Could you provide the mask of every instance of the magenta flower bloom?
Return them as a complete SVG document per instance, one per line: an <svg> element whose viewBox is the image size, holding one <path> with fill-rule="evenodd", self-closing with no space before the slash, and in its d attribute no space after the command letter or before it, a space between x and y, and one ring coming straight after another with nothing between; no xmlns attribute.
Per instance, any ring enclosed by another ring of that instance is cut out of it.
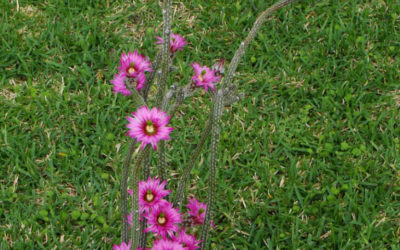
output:
<svg viewBox="0 0 400 250"><path fill-rule="evenodd" d="M122 53L120 60L120 67L118 67L120 74L122 73L129 77L136 77L140 76L138 75L147 71L152 71L151 66L151 62L148 60L142 55L138 54L137 50L135 50L133 54L129 51L127 56L125 53Z"/></svg>
<svg viewBox="0 0 400 250"><path fill-rule="evenodd" d="M113 247L113 250L130 250L131 248L131 241L129 241L128 245L124 242L121 243L121 245L115 245L114 243Z"/></svg>
<svg viewBox="0 0 400 250"><path fill-rule="evenodd" d="M129 96L131 93L128 89L125 84L125 81L127 76L124 72L117 74L114 75L114 79L110 81L114 86L113 89L114 93L120 93L124 95ZM145 86L145 74L141 72L137 76L134 80L136 84L136 88L138 91Z"/></svg>
<svg viewBox="0 0 400 250"><path fill-rule="evenodd" d="M160 240L156 240L153 246L152 250L185 250L188 248L184 248L180 243L176 241L172 241L167 239L158 239Z"/></svg>
<svg viewBox="0 0 400 250"><path fill-rule="evenodd" d="M189 210L188 213L191 217L192 218L195 225L202 225L204 222L205 217L206 213L207 205L198 201L195 197L192 198L188 200L188 205L186 206Z"/></svg>
<svg viewBox="0 0 400 250"><path fill-rule="evenodd" d="M184 228L179 234L178 237L174 237L174 238L177 242L181 243L184 248L188 250L194 250L199 248L201 247L197 244L200 244L201 240L197 241L195 236L188 234L187 235Z"/></svg>
<svg viewBox="0 0 400 250"><path fill-rule="evenodd" d="M149 177L147 181L140 181L139 184L139 200L140 210L148 212L156 207L162 205L166 205L165 203L166 201L162 199L172 191L168 190L164 190L167 181L163 181L161 184L159 179L154 178L152 179Z"/></svg>
<svg viewBox="0 0 400 250"><path fill-rule="evenodd" d="M124 81L126 77L125 74L115 74L114 77L114 79L110 81L114 86L113 89L114 93L120 93L127 96L131 94L129 90L126 87Z"/></svg>
<svg viewBox="0 0 400 250"><path fill-rule="evenodd" d="M170 53L172 53L172 54L178 51L179 50L183 51L183 47L188 43L186 42L184 37L177 34L171 33L170 40ZM163 42L163 38L156 36L157 40L156 44L162 44Z"/></svg>
<svg viewBox="0 0 400 250"><path fill-rule="evenodd" d="M138 91L144 87L145 85L146 80L145 75L143 72L140 72L137 76L135 80L136 80L136 88Z"/></svg>
<svg viewBox="0 0 400 250"><path fill-rule="evenodd" d="M196 86L201 87L202 85L207 93L208 88L211 88L214 92L216 89L213 83L217 83L220 79L220 76L215 75L215 70L212 70L206 66L201 66L201 65L197 63L193 63L192 66L194 70L194 76L192 77L192 81L194 82Z"/></svg>
<svg viewBox="0 0 400 250"><path fill-rule="evenodd" d="M157 234L157 237L161 235L164 239L167 233L172 238L173 233L178 231L179 227L175 224L182 222L181 214L177 211L179 210L173 208L171 203L165 202L164 206L158 206L153 209L145 216L148 220L149 227L144 230L146 232L151 232Z"/></svg>
<svg viewBox="0 0 400 250"><path fill-rule="evenodd" d="M170 117L165 112L158 109L154 108L150 110L145 105L137 110L138 111L132 113L134 117L127 117L128 122L127 127L129 130L126 134L132 138L136 138L138 142L142 141L142 150L147 144L151 144L156 151L157 147L158 140L170 140L169 134L174 129L171 127L167 127Z"/></svg>

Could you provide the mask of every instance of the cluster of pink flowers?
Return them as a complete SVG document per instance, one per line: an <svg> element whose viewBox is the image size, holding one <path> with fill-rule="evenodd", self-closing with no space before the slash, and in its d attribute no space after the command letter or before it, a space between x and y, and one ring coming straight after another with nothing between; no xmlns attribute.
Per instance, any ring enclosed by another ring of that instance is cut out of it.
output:
<svg viewBox="0 0 400 250"><path fill-rule="evenodd" d="M154 242L152 249L158 250L183 249L187 250L198 249L200 241L196 239L195 235L188 233L190 229L180 224L195 226L204 224L207 205L200 202L195 198L189 199L186 207L188 210L186 215L181 214L171 203L163 198L172 192L165 189L166 181L162 182L156 178L146 180L139 182L139 218L146 221L147 225L143 232L150 232L154 234L156 239ZM131 116L127 116L128 123L127 126L128 130L127 135L141 143L142 150L149 144L156 150L157 144L160 140L170 140L170 134L173 128L168 126L170 116L165 112L157 108L150 109L146 106L141 106ZM111 81L113 85L113 91L128 96L132 94L131 91L140 90L146 85L146 72L153 72L151 61L136 50L134 52L122 53L120 60L119 72L114 77ZM219 82L223 71L223 59L211 68L203 66L196 62L191 65L194 71L190 84L193 87L203 88L207 92L209 88L215 91L216 89L215 84ZM172 58L177 51L182 51L184 46L188 44L183 36L171 33L169 50ZM123 242L119 245L114 245L114 250L122 250L131 249L132 245L131 241L127 242ZM156 36L157 40L156 44L163 44L163 39ZM132 213L127 218L128 223L132 225ZM129 190L131 196L133 195L131 190Z"/></svg>
<svg viewBox="0 0 400 250"><path fill-rule="evenodd" d="M180 249L191 250L198 249L200 241L193 235L186 232L187 229L179 225L184 221L188 224L195 226L204 224L207 205L198 201L196 198L189 199L187 206L188 211L186 216L183 216L171 203L163 198L172 192L169 190L165 190L166 181L160 182L160 180L155 178L150 178L146 181L140 181L139 184L139 195L138 193L141 220L146 219L148 226L144 231L153 233L156 237L154 244L152 249L158 249L162 250L167 249ZM121 245L114 245L114 250L130 249L131 243L127 244L123 242ZM132 224L132 213L127 218L129 224ZM128 190L129 194L133 195L132 190Z"/></svg>
<svg viewBox="0 0 400 250"><path fill-rule="evenodd" d="M134 53L128 52L128 54L122 53L120 60L120 66L118 67L119 73L114 75L114 79L110 81L114 85L113 89L115 93L120 93L129 96L131 93L125 83L126 79L129 78L133 80L136 84L136 90L140 90L145 86L146 80L145 72L154 71L151 67L151 62L144 56L140 54L135 49ZM206 66L202 66L196 62L191 65L194 71L192 82L196 87L203 87L207 93L208 87L215 91L215 83L219 82L220 77L218 68L213 67L213 70ZM172 57L178 50L183 51L183 47L188 44L183 36L177 34L171 33L170 42L170 52ZM158 41L155 44L162 44L164 40L160 37L156 37Z"/></svg>
<svg viewBox="0 0 400 250"><path fill-rule="evenodd" d="M145 86L146 79L145 72L152 71L151 62L147 60L145 56L138 54L138 50L135 50L134 53L128 52L128 54L122 53L120 60L119 73L115 75L113 80L110 81L114 85L113 89L115 93L120 93L124 95L129 95L131 94L128 88L126 87L125 82L126 78L132 78L136 83L136 89L139 90Z"/></svg>
<svg viewBox="0 0 400 250"><path fill-rule="evenodd" d="M132 113L133 117L127 116L128 123L127 127L129 130L126 134L132 138L135 138L138 142L142 142L142 149L149 143L156 151L158 141L163 140L170 140L169 134L174 128L166 126L171 118L165 112L155 108L149 110L147 106L142 106L137 111ZM129 79L136 83L136 90L140 90L145 86L146 80L145 72L154 71L151 67L151 62L144 56L140 54L135 49L134 53L128 52L128 54L122 53L120 60L119 73L115 75L112 81L114 93L120 93L129 96L131 92L126 85L126 80ZM191 65L194 71L192 79L192 84L197 87L203 87L206 92L210 88L215 91L215 83L219 82L220 78L220 73L223 69L223 61L221 61L211 69L206 66L202 66L196 62ZM171 56L179 50L183 50L183 47L188 44L183 36L171 33L170 42L170 50ZM162 44L164 39L157 37L157 44Z"/></svg>

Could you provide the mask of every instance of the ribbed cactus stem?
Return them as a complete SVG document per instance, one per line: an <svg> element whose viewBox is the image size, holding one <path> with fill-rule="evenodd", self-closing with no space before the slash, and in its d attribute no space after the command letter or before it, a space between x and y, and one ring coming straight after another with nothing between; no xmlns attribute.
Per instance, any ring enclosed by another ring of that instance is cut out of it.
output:
<svg viewBox="0 0 400 250"><path fill-rule="evenodd" d="M121 238L122 242L128 242L129 240L128 224L126 216L128 215L128 199L127 184L129 172L129 167L133 152L134 152L135 146L136 144L134 140L130 140L129 146L127 154L122 167L121 191L121 205L122 211L121 215L122 223L122 231Z"/></svg>
<svg viewBox="0 0 400 250"><path fill-rule="evenodd" d="M143 98L140 94L136 89L137 88L130 88L131 95L134 101L139 107L144 106L146 106L146 103Z"/></svg>
<svg viewBox="0 0 400 250"><path fill-rule="evenodd" d="M161 108L162 102L164 98L165 93L168 79L169 68L170 54L169 45L170 47L170 37L171 29L170 25L171 19L171 0L164 0L163 5L162 14L163 12L163 41L162 45L161 66L161 74L158 87L157 85L157 94L155 103L156 107ZM166 180L166 161L165 142L160 142L158 152L158 167L161 180Z"/></svg>
<svg viewBox="0 0 400 250"><path fill-rule="evenodd" d="M211 119L208 119L206 125L203 130L201 135L200 140L197 145L195 150L192 154L190 159L187 165L182 174L178 183L178 187L175 195L174 206L174 207L179 208L181 206L184 196L188 180L189 180L191 172L202 150L204 144L209 134L210 134L212 121L212 116Z"/></svg>
<svg viewBox="0 0 400 250"><path fill-rule="evenodd" d="M162 14L163 12L163 39L161 55L161 73L157 88L157 93L155 106L160 107L165 94L168 77L169 70L170 52L169 48L170 44L170 37L171 29L170 25L171 19L171 0L164 0L163 5Z"/></svg>
<svg viewBox="0 0 400 250"><path fill-rule="evenodd" d="M137 90L135 86L136 85L135 80L136 79L130 78L125 78L124 82L126 87L127 87L131 94L130 95L134 101L138 106L145 106L146 104L142 96Z"/></svg>
<svg viewBox="0 0 400 250"><path fill-rule="evenodd" d="M155 102L155 106L161 108L163 98L164 98L168 78L170 53L169 54L170 39L171 27L170 29L171 15L171 0L164 0L163 7L163 20L164 24L163 29L163 41L161 53L160 52L157 56L154 72L155 73L150 76L154 78L154 74L157 74L158 69L160 60L161 58L161 73L157 88L157 93ZM146 243L146 235L142 231L146 224L145 222L141 222L139 226L139 220L137 220L138 223L133 227L132 234L132 238L133 242L132 249L136 249L139 245L143 247ZM161 179L164 180L166 179L165 170L166 166L165 153L165 142L159 142L158 161L158 165ZM146 180L150 174L149 165L149 159L145 155L145 168L143 173ZM151 82L144 90L144 100L147 100L147 98ZM133 209L133 220L138 219L139 214L135 211L138 211L138 207ZM134 206L138 205L138 199L136 203L134 198Z"/></svg>
<svg viewBox="0 0 400 250"><path fill-rule="evenodd" d="M124 161L122 169L121 190L121 203L122 211L121 215L122 221L122 232L121 236L122 242L129 242L129 232L127 220L126 216L128 215L128 211L127 207L128 201L127 184L129 172L129 167L133 152L136 144L134 140L130 140L128 152ZM128 88L131 93L131 97L138 106L145 106L146 104L143 98L136 89L134 79L130 78L125 79L125 84Z"/></svg>
<svg viewBox="0 0 400 250"><path fill-rule="evenodd" d="M145 249L146 244L147 240L147 233L143 232L143 231L146 227L146 219L142 219L144 220L140 221L140 230L139 243L138 247L141 248Z"/></svg>
<svg viewBox="0 0 400 250"><path fill-rule="evenodd" d="M210 225L212 220L213 208L215 199L216 181L216 174L218 159L218 155L220 132L220 122L222 114L223 108L223 93L220 89L215 96L215 101L213 111L213 115L211 121L211 142L210 149L209 172L209 182L207 202L207 208L204 222L202 227L200 239L201 241L201 249L206 249L207 243L208 233L210 229Z"/></svg>
<svg viewBox="0 0 400 250"><path fill-rule="evenodd" d="M224 78L222 83L222 87L224 87L231 83L235 72L237 68L241 58L244 55L245 51L254 39L259 30L262 25L272 13L281 8L287 5L300 0L281 0L273 5L269 8L262 12L258 17L252 27L245 40L241 43L239 47L236 51L233 58L230 63L227 74Z"/></svg>
<svg viewBox="0 0 400 250"><path fill-rule="evenodd" d="M139 248L141 248L145 249L147 238L147 233L143 232L146 226L146 219L142 219L144 220L140 221L140 229L139 244ZM150 160L151 162L150 152L145 158L143 161L143 171L142 169L143 175L143 179L146 180L150 177Z"/></svg>
<svg viewBox="0 0 400 250"><path fill-rule="evenodd" d="M147 101L149 92L152 84L154 83L154 78L158 71L161 59L161 52L162 51L158 52L155 60L152 64L152 70L154 70L150 72L149 75L146 80L146 84L143 90L143 94L142 94L145 101Z"/></svg>
<svg viewBox="0 0 400 250"><path fill-rule="evenodd" d="M157 165L159 173L159 178L163 181L167 179L166 172L167 165L166 160L166 152L165 141L161 141L159 142L158 151L158 160Z"/></svg>
<svg viewBox="0 0 400 250"><path fill-rule="evenodd" d="M152 154L149 153L146 158L145 157L142 163L143 167L142 171L143 175L143 179L146 180L150 177L150 165L151 159L150 155Z"/></svg>
<svg viewBox="0 0 400 250"><path fill-rule="evenodd" d="M138 195L139 191L140 169L140 167L143 161L148 155L150 151L150 146L146 146L137 156L137 158L135 162L133 170L132 183L132 192L133 190L132 200L132 249L137 249L139 245L140 232L139 209L139 199Z"/></svg>

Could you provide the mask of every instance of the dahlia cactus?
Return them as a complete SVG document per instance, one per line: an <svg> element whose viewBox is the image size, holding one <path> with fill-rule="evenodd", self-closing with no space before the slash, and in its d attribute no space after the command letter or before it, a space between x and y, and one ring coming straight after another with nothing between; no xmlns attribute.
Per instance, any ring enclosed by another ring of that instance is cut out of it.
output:
<svg viewBox="0 0 400 250"><path fill-rule="evenodd" d="M126 157L122 167L121 191L122 225L121 245L113 245L114 250L131 249L147 249L148 243L147 234L153 233L152 249L206 249L210 227L213 223L212 217L215 197L216 183L221 118L224 106L229 105L236 101L240 100L243 95L235 93L237 88L232 82L234 74L241 58L252 41L263 23L271 13L296 0L282 0L270 8L261 13L247 37L240 45L233 58L225 74L224 59L220 60L210 68L195 62L191 63L194 73L186 86L171 85L168 90L168 78L175 55L187 45L186 38L182 35L171 33L171 0L163 0L163 37L157 37L157 44L161 44L161 49L153 63L146 56L139 54L137 49L132 53L122 53L117 73L111 81L113 85L113 91L133 98L137 106L131 117L127 116L127 134L131 139ZM169 123L177 109L184 104L185 99L193 96L198 89L203 89L206 93L210 87L209 95L212 99L213 107L203 130L200 135L200 140L185 167L177 185L174 201L170 202L167 197L172 191L166 189L167 179L166 171L167 163L165 142L174 138L170 136L173 129ZM206 141L211 136L209 165L209 181L207 197L207 204L199 202L196 198L188 198L187 214L180 211L184 199L186 187L192 170L196 163ZM151 148L157 150L158 160L159 178L150 178ZM149 89L157 75L157 90L153 106L148 99ZM131 158L137 147L137 151L132 172L130 168ZM128 210L128 192L132 199L131 211ZM131 190L128 190L128 175L132 183Z"/></svg>

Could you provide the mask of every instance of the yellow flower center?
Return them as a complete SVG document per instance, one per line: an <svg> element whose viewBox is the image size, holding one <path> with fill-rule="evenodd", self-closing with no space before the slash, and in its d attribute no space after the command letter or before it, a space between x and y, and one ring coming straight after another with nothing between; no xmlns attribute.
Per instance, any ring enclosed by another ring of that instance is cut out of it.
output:
<svg viewBox="0 0 400 250"><path fill-rule="evenodd" d="M132 74L136 72L136 69L134 67L134 63L132 62L131 61L130 66L131 67L127 68L127 72L128 74Z"/></svg>
<svg viewBox="0 0 400 250"><path fill-rule="evenodd" d="M156 129L153 123L151 123L153 122L149 120L148 122L147 120L147 123L145 127L145 131L147 135L154 135L156 133Z"/></svg>
<svg viewBox="0 0 400 250"><path fill-rule="evenodd" d="M203 81L204 80L203 76L206 74L206 70L203 70L199 76L200 81Z"/></svg>
<svg viewBox="0 0 400 250"><path fill-rule="evenodd" d="M203 213L205 210L202 208L200 208L198 212L199 215Z"/></svg>
<svg viewBox="0 0 400 250"><path fill-rule="evenodd" d="M129 67L127 70L128 73L131 74L135 73L136 71L133 67Z"/></svg>
<svg viewBox="0 0 400 250"><path fill-rule="evenodd" d="M146 132L149 134L153 134L155 130L154 125L150 124L152 125L146 125Z"/></svg>
<svg viewBox="0 0 400 250"><path fill-rule="evenodd" d="M151 190L148 190L146 195L145 198L147 202L152 202L153 201L155 197Z"/></svg>
<svg viewBox="0 0 400 250"><path fill-rule="evenodd" d="M160 214L157 219L157 223L160 225L165 225L167 221L165 217L165 214L164 213L160 213Z"/></svg>

